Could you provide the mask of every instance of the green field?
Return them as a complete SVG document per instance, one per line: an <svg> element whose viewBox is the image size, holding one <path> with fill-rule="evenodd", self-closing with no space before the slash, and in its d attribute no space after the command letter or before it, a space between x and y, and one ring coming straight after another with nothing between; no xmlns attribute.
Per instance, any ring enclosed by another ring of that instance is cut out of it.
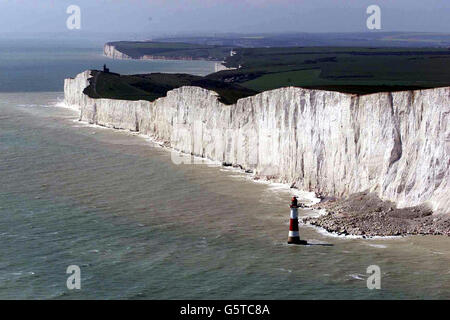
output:
<svg viewBox="0 0 450 320"><path fill-rule="evenodd" d="M238 49L235 56L227 58L226 63L228 67L242 67L239 69L220 72L209 76L216 80L233 82L256 91L263 91L286 86L293 86L332 90L353 93L365 94L381 91L404 90L450 86L450 50L445 49L377 48L336 48L318 47L316 48L250 48Z"/></svg>
<svg viewBox="0 0 450 320"><path fill-rule="evenodd" d="M168 90L187 85L197 86L216 91L219 95L221 101L228 104L234 103L240 98L250 96L268 90L291 86L336 91L355 94L366 94L378 92L422 89L446 86L450 86L450 48L389 48L335 47L282 47L260 48L233 48L225 46L202 45L173 42L118 42L113 44L120 50L122 45L126 47L126 54L138 56L144 54L156 55L168 58L185 57L183 58L225 60L225 66L236 69L217 72L204 77L182 74L171 75L167 74L158 74L123 76L111 74L100 74L96 82L96 92L89 90L89 94L93 96L135 100L142 99L151 101L166 94ZM229 55L231 49L237 53L233 56Z"/></svg>

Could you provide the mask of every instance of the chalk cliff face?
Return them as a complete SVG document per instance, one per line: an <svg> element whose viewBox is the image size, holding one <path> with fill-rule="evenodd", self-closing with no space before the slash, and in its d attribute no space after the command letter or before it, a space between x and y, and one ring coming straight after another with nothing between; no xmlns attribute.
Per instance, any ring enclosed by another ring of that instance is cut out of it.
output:
<svg viewBox="0 0 450 320"><path fill-rule="evenodd" d="M175 56L169 57L154 55L142 55L138 57L132 57L118 50L114 45L107 43L104 46L104 55L111 58L116 59L123 59L127 60L131 59L138 60L189 60L211 60L213 59L195 58L187 56ZM227 70L226 66L225 69L220 69L223 70Z"/></svg>
<svg viewBox="0 0 450 320"><path fill-rule="evenodd" d="M104 55L111 58L116 59L131 59L133 58L117 50L115 46L109 44L105 44L104 47Z"/></svg>
<svg viewBox="0 0 450 320"><path fill-rule="evenodd" d="M164 142L174 149L215 160L241 166L271 180L292 184L299 188L339 197L366 190L376 193L382 199L396 202L399 208L427 204L437 213L450 213L450 87L426 90L391 93L383 93L360 96L331 92L290 87L269 91L240 100L234 105L224 105L218 101L216 93L197 87L184 87L170 91L167 96L153 102L104 99L92 99L82 93L88 84L89 70L74 78L65 80L65 104L80 109L80 120L105 126L142 132Z"/></svg>

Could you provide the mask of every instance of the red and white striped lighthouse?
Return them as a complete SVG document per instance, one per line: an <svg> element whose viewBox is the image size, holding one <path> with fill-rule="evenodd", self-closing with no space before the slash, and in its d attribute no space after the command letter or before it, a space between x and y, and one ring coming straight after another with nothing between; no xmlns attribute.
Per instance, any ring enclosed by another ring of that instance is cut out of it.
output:
<svg viewBox="0 0 450 320"><path fill-rule="evenodd" d="M300 240L298 221L298 208L297 197L294 196L291 201L290 210L290 223L288 240L288 244L301 244L303 245L308 243L304 240Z"/></svg>

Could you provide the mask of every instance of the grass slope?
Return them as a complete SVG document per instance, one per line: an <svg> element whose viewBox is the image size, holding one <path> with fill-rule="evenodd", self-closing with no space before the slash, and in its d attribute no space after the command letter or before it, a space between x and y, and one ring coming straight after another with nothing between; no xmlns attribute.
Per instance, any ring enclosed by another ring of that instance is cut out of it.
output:
<svg viewBox="0 0 450 320"><path fill-rule="evenodd" d="M90 84L83 92L93 98L105 98L125 100L142 100L153 101L158 98L166 96L168 91L184 86L197 86L217 92L219 96L219 101L229 105L235 103L238 99L253 95L258 92L233 84L207 79L203 77L186 74L167 74L159 73L135 75L121 75L114 73L106 73L99 71L94 71L93 76L90 80Z"/></svg>

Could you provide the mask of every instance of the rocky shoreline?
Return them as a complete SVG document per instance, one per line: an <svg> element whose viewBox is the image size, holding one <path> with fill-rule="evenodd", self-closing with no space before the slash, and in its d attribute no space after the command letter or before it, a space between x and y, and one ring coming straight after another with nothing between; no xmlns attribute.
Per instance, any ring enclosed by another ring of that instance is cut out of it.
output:
<svg viewBox="0 0 450 320"><path fill-rule="evenodd" d="M339 200L332 198L326 198L319 203L310 207L314 209L324 209L326 213L318 217L306 217L301 219L303 223L323 228L327 231L333 233L340 235L353 235L365 237L382 236L428 235L443 235L450 236L450 216L441 214L433 214L432 210L425 205L406 208L397 208L393 202L387 201L383 201L373 193L361 192L352 195L345 199Z"/></svg>

